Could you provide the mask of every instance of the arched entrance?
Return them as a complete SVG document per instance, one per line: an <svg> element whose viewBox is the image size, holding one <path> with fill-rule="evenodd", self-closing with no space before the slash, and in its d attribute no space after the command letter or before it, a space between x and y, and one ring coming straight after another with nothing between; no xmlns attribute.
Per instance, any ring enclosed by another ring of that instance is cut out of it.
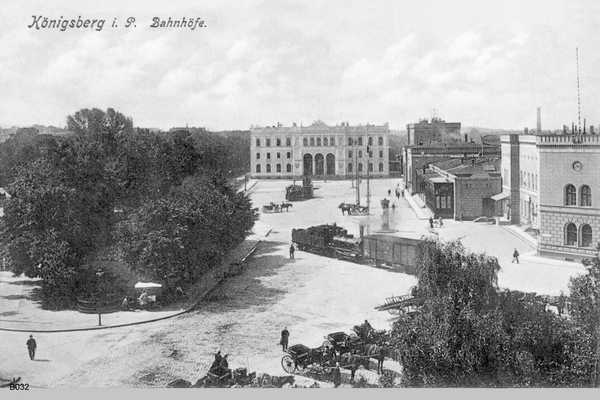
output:
<svg viewBox="0 0 600 400"><path fill-rule="evenodd" d="M335 158L334 154L330 153L326 155L326 174L329 175L335 175Z"/></svg>
<svg viewBox="0 0 600 400"><path fill-rule="evenodd" d="M322 154L319 153L315 155L315 175L324 175L324 158Z"/></svg>
<svg viewBox="0 0 600 400"><path fill-rule="evenodd" d="M312 175L313 173L313 158L311 154L305 154L303 158L304 169L304 175Z"/></svg>

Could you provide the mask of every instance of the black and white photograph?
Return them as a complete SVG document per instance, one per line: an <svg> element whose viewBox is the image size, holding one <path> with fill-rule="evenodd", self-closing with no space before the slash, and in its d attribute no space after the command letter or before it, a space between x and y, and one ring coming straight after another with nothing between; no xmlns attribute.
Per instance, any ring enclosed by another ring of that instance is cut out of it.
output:
<svg viewBox="0 0 600 400"><path fill-rule="evenodd" d="M216 0L32 1L0 0L0 327L0 389L13 396L48 389L104 389L165 390L161 395L203 396L193 389L211 389L211 396L234 396L224 389L346 389L344 393L316 391L317 396L420 396L418 389L502 389L598 388L600 381L600 3L595 0ZM307 394L292 390L274 396Z"/></svg>

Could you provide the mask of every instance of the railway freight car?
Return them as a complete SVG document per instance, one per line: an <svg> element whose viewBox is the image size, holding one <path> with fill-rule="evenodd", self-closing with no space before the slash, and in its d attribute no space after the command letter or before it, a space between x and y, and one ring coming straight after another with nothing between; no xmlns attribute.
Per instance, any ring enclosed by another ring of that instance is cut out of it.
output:
<svg viewBox="0 0 600 400"><path fill-rule="evenodd" d="M296 244L299 250L305 251L333 258L337 258L363 264L374 264L378 266L386 266L400 272L414 273L416 265L418 245L420 241L416 236L412 238L379 234L367 235L361 238L356 238L352 235L347 233L347 230L335 225L322 225L310 227L306 229L292 229L292 242Z"/></svg>

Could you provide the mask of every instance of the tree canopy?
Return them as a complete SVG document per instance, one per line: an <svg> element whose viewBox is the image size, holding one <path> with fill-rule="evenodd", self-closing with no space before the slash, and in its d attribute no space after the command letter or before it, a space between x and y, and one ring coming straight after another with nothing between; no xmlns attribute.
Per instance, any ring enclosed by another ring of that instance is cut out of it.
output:
<svg viewBox="0 0 600 400"><path fill-rule="evenodd" d="M66 118L71 135L40 137L35 129L20 130L5 143L0 144L0 155L9 155L1 161L12 172L2 176L12 197L5 205L5 217L0 220L0 236L9 266L14 272L43 278L44 302L67 304L94 285L96 272L90 266L97 254L108 248L120 247L124 260L141 275L158 278L174 273L190 284L245 237L253 226L256 216L247 197L233 192L225 180L227 164L212 165L218 154L209 148L198 149L198 138L189 132L155 133L142 129L134 129L132 119L110 108L105 111L95 108L80 110ZM218 146L223 159L229 158L227 147Z"/></svg>
<svg viewBox="0 0 600 400"><path fill-rule="evenodd" d="M498 290L497 275L500 268L495 258L468 252L458 241L447 243L425 238L419 248L418 282L416 293L424 302L417 315L401 317L393 326L394 348L403 367L402 385L417 387L577 387L589 385L590 371L593 367L592 336L576 324L544 311L544 304L531 297L520 297L514 292Z"/></svg>

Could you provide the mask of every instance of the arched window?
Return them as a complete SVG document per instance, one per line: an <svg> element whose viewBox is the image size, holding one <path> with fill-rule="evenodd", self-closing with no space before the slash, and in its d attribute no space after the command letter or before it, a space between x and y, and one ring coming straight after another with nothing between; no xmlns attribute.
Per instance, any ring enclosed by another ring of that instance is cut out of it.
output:
<svg viewBox="0 0 600 400"><path fill-rule="evenodd" d="M261 173L261 166L262 165L258 164L256 166L256 173Z"/></svg>
<svg viewBox="0 0 600 400"><path fill-rule="evenodd" d="M592 229L589 225L585 224L581 226L581 247L591 247L592 241Z"/></svg>
<svg viewBox="0 0 600 400"><path fill-rule="evenodd" d="M269 173L271 172L271 166L272 165L268 164L266 166L266 172Z"/></svg>
<svg viewBox="0 0 600 400"><path fill-rule="evenodd" d="M574 186L570 184L566 186L565 191L565 205L570 206L575 206L576 204L576 190Z"/></svg>
<svg viewBox="0 0 600 400"><path fill-rule="evenodd" d="M331 146L335 146L335 140L334 136L331 136L330 139L330 144Z"/></svg>
<svg viewBox="0 0 600 400"><path fill-rule="evenodd" d="M363 145L363 139L364 138L360 137L358 139L358 145L361 146Z"/></svg>
<svg viewBox="0 0 600 400"><path fill-rule="evenodd" d="M292 172L292 168L291 164L288 163L286 166L286 172Z"/></svg>
<svg viewBox="0 0 600 400"><path fill-rule="evenodd" d="M289 138L286 138L286 146L291 146L291 138L287 137Z"/></svg>
<svg viewBox="0 0 600 400"><path fill-rule="evenodd" d="M281 140L280 138L276 138L276 146L279 146L277 147L281 146Z"/></svg>
<svg viewBox="0 0 600 400"><path fill-rule="evenodd" d="M353 144L353 138L349 137L348 138L348 146L352 146Z"/></svg>
<svg viewBox="0 0 600 400"><path fill-rule="evenodd" d="M585 185L583 186L582 186L580 190L581 200L581 206L587 207L591 207L592 205L592 199L591 190L589 186Z"/></svg>
<svg viewBox="0 0 600 400"><path fill-rule="evenodd" d="M374 171L373 167L374 169L373 163L368 163L368 168L369 172L373 172Z"/></svg>
<svg viewBox="0 0 600 400"><path fill-rule="evenodd" d="M384 165L383 163L379 163L379 172L383 172L384 170Z"/></svg>
<svg viewBox="0 0 600 400"><path fill-rule="evenodd" d="M317 137L316 142L317 146L321 146L322 145L321 141L321 137Z"/></svg>
<svg viewBox="0 0 600 400"><path fill-rule="evenodd" d="M328 146L328 139L329 138L325 137L323 139L323 146Z"/></svg>
<svg viewBox="0 0 600 400"><path fill-rule="evenodd" d="M565 244L569 246L576 246L578 242L577 239L577 230L576 226L572 223L568 223L566 227L565 232Z"/></svg>
<svg viewBox="0 0 600 400"><path fill-rule="evenodd" d="M256 138L256 146L259 147L260 147L261 144L260 139L261 138Z"/></svg>
<svg viewBox="0 0 600 400"><path fill-rule="evenodd" d="M307 147L308 145L308 138L304 137L306 138L303 138L303 146Z"/></svg>
<svg viewBox="0 0 600 400"><path fill-rule="evenodd" d="M353 172L353 165L352 163L348 163L348 172Z"/></svg>
<svg viewBox="0 0 600 400"><path fill-rule="evenodd" d="M378 140L378 145L383 146L384 143L383 138L384 137L379 137Z"/></svg>
<svg viewBox="0 0 600 400"><path fill-rule="evenodd" d="M360 163L358 165L358 172L363 172L363 165L364 164Z"/></svg>
<svg viewBox="0 0 600 400"><path fill-rule="evenodd" d="M266 140L266 145L267 147L271 146L271 140L272 139L268 138Z"/></svg>
<svg viewBox="0 0 600 400"><path fill-rule="evenodd" d="M369 136L368 139L368 145L371 146L373 145L373 138Z"/></svg>
<svg viewBox="0 0 600 400"><path fill-rule="evenodd" d="M276 172L280 173L281 171L281 164L277 164L276 167Z"/></svg>
<svg viewBox="0 0 600 400"><path fill-rule="evenodd" d="M310 140L310 146L315 146L315 142L314 137L311 137Z"/></svg>

